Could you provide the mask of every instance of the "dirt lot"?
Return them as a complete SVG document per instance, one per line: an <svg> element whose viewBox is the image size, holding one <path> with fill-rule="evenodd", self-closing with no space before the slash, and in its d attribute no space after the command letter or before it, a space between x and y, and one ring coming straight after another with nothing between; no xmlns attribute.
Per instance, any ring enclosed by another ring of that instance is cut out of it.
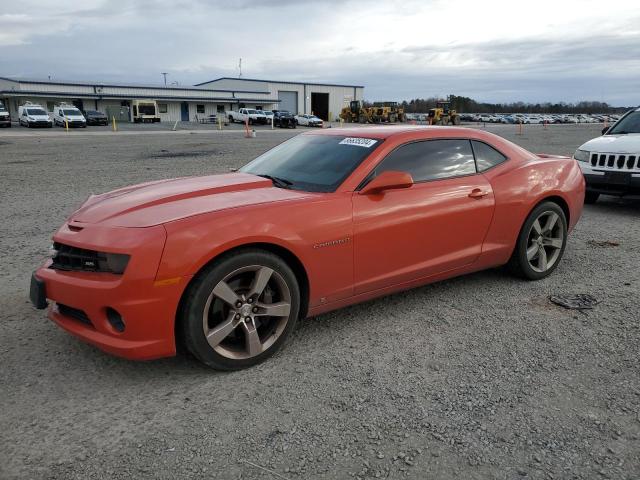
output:
<svg viewBox="0 0 640 480"><path fill-rule="evenodd" d="M26 301L29 275L48 251L51 234L87 195L146 180L227 171L299 131L260 131L255 139L243 139L240 131L207 131L167 133L45 132L13 129L0 132L1 250L0 319L3 330L0 339L0 478L95 478L312 479L357 478L499 478L606 478L629 479L640 477L640 315L637 302L640 286L640 203L606 197L594 206L587 206L557 271L543 282L522 282L499 270L480 273L376 300L301 322L288 346L262 366L236 373L211 372L185 356L140 364L110 357L62 332ZM514 126L487 127L535 152L571 154L580 143L599 134L599 125L570 125L549 127L527 126L519 137ZM603 302L588 314L574 313L549 304L547 296L554 293L591 293ZM598 247L590 241L615 241L619 246Z"/></svg>

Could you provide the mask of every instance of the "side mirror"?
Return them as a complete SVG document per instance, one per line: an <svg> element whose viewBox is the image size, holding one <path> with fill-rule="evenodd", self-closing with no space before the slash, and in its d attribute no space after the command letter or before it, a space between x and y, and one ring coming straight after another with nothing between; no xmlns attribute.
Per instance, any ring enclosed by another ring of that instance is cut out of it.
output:
<svg viewBox="0 0 640 480"><path fill-rule="evenodd" d="M412 177L409 173L397 171L386 171L377 176L364 186L360 192L360 194L365 195L378 194L387 190L402 189L411 187L414 183Z"/></svg>
<svg viewBox="0 0 640 480"><path fill-rule="evenodd" d="M604 134L605 136L606 132L611 128L609 127L604 127L601 132L603 136Z"/></svg>

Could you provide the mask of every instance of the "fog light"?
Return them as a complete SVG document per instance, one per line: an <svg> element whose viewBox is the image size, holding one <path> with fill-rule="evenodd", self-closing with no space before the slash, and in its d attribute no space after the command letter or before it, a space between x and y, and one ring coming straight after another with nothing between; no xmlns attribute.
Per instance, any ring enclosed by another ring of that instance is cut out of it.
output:
<svg viewBox="0 0 640 480"><path fill-rule="evenodd" d="M106 310L108 320L111 325L116 331L122 333L125 329L125 324L120 314L114 309L108 306Z"/></svg>

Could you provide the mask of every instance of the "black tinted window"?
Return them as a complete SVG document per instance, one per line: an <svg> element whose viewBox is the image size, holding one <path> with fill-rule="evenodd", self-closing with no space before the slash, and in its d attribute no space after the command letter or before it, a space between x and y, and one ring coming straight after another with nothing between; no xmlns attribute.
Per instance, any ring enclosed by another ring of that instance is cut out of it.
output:
<svg viewBox="0 0 640 480"><path fill-rule="evenodd" d="M478 141L472 140L473 150L476 159L477 169L481 172L486 170L505 161L507 158L492 147L482 142Z"/></svg>
<svg viewBox="0 0 640 480"><path fill-rule="evenodd" d="M416 142L401 146L389 154L376 169L376 176L385 171L402 171L411 174L415 182L440 179L476 173L473 154L469 140L433 140Z"/></svg>

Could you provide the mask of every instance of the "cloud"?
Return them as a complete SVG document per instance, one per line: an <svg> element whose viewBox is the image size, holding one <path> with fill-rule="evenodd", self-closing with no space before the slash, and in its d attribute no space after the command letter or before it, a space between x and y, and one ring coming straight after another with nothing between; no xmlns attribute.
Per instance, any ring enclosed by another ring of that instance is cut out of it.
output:
<svg viewBox="0 0 640 480"><path fill-rule="evenodd" d="M585 99L602 100L619 105L640 104L637 80L640 76L640 3L622 0L612 4L589 0L539 1L527 4L500 0L490 2L429 0L414 0L375 2L362 0L339 1L241 0L234 2L195 0L99 0L71 1L3 0L0 15L0 75L82 80L161 83L161 71L169 72L168 80L187 85L222 76L236 76L238 60L242 56L244 76L251 77L364 84L367 99L402 99L452 93L489 101L575 101Z"/></svg>

